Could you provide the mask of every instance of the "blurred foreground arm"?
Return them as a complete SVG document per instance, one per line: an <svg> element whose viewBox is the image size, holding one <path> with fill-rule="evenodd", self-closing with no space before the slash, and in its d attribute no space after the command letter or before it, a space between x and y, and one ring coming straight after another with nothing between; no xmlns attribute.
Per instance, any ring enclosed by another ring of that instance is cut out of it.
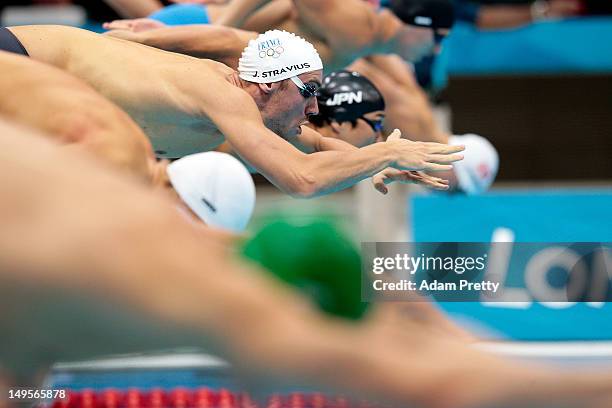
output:
<svg viewBox="0 0 612 408"><path fill-rule="evenodd" d="M134 28L142 25L125 26L134 22L115 21L105 24L105 28L111 30L106 35L143 44L156 48L200 58L210 59L221 62L231 67L236 68L243 49L247 46L248 41L257 37L257 33L216 25L193 25L166 27L140 31ZM141 20L145 23L153 20Z"/></svg>

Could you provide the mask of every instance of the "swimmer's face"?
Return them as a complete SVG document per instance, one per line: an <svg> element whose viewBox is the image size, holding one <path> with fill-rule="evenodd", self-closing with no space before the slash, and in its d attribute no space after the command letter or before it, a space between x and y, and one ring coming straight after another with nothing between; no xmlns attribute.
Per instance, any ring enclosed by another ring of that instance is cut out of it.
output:
<svg viewBox="0 0 612 408"><path fill-rule="evenodd" d="M357 147L363 147L383 140L383 136L381 132L382 128L382 122L384 119L385 115L384 111L375 111L363 115L363 117L358 119L354 123L348 122L339 123L333 122L329 125L333 128L333 135L337 138L342 140Z"/></svg>
<svg viewBox="0 0 612 408"><path fill-rule="evenodd" d="M307 118L311 115L318 114L318 107L316 96L304 97L294 82L289 79L282 81L281 84L270 97L262 114L267 127L283 138L289 140L298 136L301 132L301 125L307 123ZM322 75L322 71L321 70L299 75L299 77L304 84L314 84L317 88L321 86Z"/></svg>

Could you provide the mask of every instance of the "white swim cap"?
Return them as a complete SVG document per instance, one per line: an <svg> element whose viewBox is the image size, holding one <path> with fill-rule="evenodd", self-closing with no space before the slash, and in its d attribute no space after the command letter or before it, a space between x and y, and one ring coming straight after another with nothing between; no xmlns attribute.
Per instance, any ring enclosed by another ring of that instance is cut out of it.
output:
<svg viewBox="0 0 612 408"><path fill-rule="evenodd" d="M449 145L465 145L464 159L453 164L459 187L467 194L479 194L485 192L493 182L497 174L499 163L499 157L495 148L488 140L481 136L474 134L466 134L461 136L454 135L449 138Z"/></svg>
<svg viewBox="0 0 612 408"><path fill-rule="evenodd" d="M228 154L217 152L205 152L186 156L168 165L167 172L172 185L181 198L193 212L209 226L220 228L236 232L243 231L248 223L253 211L255 200L255 188L251 175L240 161Z"/></svg>
<svg viewBox="0 0 612 408"><path fill-rule="evenodd" d="M279 30L271 30L259 35L256 39L249 41L248 45L244 50L240 59L238 69L240 78L246 81L258 83L267 83L276 82L309 72L323 69L323 64L315 48L308 42L295 34Z"/></svg>

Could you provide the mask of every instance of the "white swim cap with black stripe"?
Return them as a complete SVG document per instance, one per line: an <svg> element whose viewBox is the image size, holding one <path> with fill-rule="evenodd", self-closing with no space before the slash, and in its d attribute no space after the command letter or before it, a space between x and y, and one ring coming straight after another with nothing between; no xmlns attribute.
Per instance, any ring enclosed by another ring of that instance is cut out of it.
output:
<svg viewBox="0 0 612 408"><path fill-rule="evenodd" d="M251 217L255 203L255 188L251 175L241 162L228 154L217 152L204 152L186 156L168 165L167 172L171 183L177 193L186 205L203 221L209 226L239 233L245 229Z"/></svg>
<svg viewBox="0 0 612 408"><path fill-rule="evenodd" d="M239 60L238 70L240 78L246 81L258 83L270 83L280 81L306 73L323 69L323 65L318 53L312 44L295 34L279 30L271 30L259 35L256 39L250 41Z"/></svg>

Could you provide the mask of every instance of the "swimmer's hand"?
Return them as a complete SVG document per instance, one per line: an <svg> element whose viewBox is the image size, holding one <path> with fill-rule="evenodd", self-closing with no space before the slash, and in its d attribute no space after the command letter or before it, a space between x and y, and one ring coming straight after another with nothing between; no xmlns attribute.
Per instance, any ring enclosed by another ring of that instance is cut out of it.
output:
<svg viewBox="0 0 612 408"><path fill-rule="evenodd" d="M145 18L140 18L136 19L132 19L116 20L109 22L103 24L103 28L107 30L120 30L132 32L139 32L152 30L154 29L166 27L165 24L156 20Z"/></svg>
<svg viewBox="0 0 612 408"><path fill-rule="evenodd" d="M131 31L123 30L114 30L103 33L104 37L105 36L116 38L132 42L139 43L143 43L142 35L140 33L136 33Z"/></svg>
<svg viewBox="0 0 612 408"><path fill-rule="evenodd" d="M373 176L371 180L376 190L383 194L387 194L388 192L386 185L394 182L398 182L406 184L419 184L438 190L448 190L449 188L448 181L443 179L432 176L420 171L414 171L400 170L393 168L387 168Z"/></svg>
<svg viewBox="0 0 612 408"><path fill-rule="evenodd" d="M463 154L456 154L466 148L461 145L454 146L431 142L415 142L401 138L401 132L396 128L388 137L385 143L391 148L391 151L395 158L391 167L401 170L418 171L439 171L452 170L452 163L463 159Z"/></svg>

